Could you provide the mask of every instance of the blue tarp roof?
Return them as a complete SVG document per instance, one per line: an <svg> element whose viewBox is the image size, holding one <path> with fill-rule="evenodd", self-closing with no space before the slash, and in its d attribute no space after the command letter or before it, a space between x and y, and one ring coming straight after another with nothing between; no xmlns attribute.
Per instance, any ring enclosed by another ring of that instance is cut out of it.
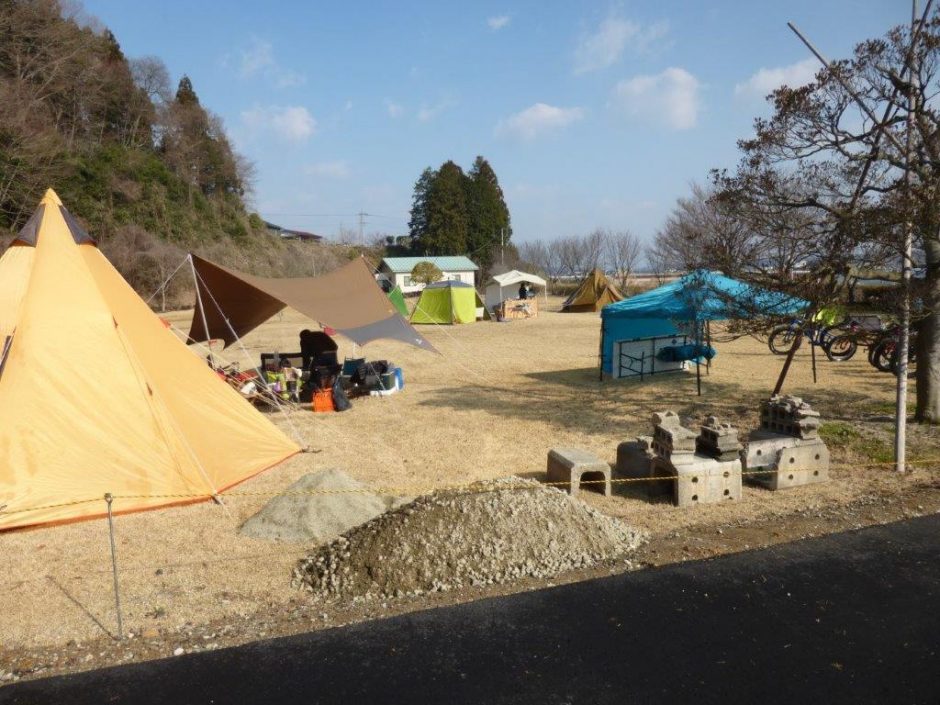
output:
<svg viewBox="0 0 940 705"><path fill-rule="evenodd" d="M809 302L782 293L756 289L750 285L711 271L700 270L691 273L677 280L636 296L605 306L601 313L602 319L625 319L650 318L688 321L723 320L735 318L749 318L761 315L791 315L807 307Z"/></svg>

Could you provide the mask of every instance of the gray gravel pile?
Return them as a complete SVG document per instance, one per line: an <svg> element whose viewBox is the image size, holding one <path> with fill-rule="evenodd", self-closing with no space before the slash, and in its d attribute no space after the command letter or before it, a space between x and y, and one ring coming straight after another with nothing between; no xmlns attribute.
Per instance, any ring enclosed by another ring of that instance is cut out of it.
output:
<svg viewBox="0 0 940 705"><path fill-rule="evenodd" d="M294 571L294 586L308 591L318 598L380 598L410 596L461 588L511 582L524 577L549 578L566 571L588 567L608 559L622 559L646 539L644 534L560 491L531 480L509 478L477 484L471 492L438 491L378 517L323 546L299 562Z"/></svg>
<svg viewBox="0 0 940 705"><path fill-rule="evenodd" d="M322 543L368 521L390 509L397 508L411 499L372 494L366 486L337 468L331 468L304 475L287 489L283 495L274 498L240 527L239 534L253 538L273 541Z"/></svg>

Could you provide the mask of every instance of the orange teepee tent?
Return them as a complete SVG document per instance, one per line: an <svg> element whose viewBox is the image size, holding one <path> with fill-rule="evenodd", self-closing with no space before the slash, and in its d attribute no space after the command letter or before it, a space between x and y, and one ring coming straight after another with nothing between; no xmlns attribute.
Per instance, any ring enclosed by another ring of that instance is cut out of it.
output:
<svg viewBox="0 0 940 705"><path fill-rule="evenodd" d="M133 511L208 498L300 451L298 447L221 380L166 327L120 276L50 188L33 217L0 260L0 529L88 518L105 513L104 493L115 495L115 512Z"/></svg>

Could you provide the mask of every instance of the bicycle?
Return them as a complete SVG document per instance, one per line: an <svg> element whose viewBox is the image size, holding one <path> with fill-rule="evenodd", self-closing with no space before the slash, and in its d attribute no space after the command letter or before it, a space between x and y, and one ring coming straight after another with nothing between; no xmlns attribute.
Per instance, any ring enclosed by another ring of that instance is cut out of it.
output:
<svg viewBox="0 0 940 705"><path fill-rule="evenodd" d="M806 322L799 319L795 319L789 323L775 327L769 335L768 345L773 354L784 355L789 352L797 335L803 334L811 344L821 348L829 360L838 362L847 361L855 355L858 345L855 335L860 329L859 324L851 319L847 319L833 326L824 326L814 322ZM846 331L837 336L833 331Z"/></svg>
<svg viewBox="0 0 940 705"><path fill-rule="evenodd" d="M900 334L899 326L894 326L872 345L869 350L869 363L881 372L889 372L897 376L899 366L898 349ZM908 375L912 373L911 369L916 363L916 347L917 341L916 332L911 331L908 343Z"/></svg>

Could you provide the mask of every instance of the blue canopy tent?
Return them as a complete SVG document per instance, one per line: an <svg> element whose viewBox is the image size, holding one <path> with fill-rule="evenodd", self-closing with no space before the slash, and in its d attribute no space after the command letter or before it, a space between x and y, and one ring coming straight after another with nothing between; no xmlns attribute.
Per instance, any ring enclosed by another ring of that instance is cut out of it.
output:
<svg viewBox="0 0 940 705"><path fill-rule="evenodd" d="M615 377L649 374L665 371L681 369L681 360L664 361L663 348L691 344L696 345L696 359L702 356L702 330L706 321L714 321L795 314L808 306L808 302L779 292L762 290L715 272L699 270L650 291L606 306L602 309L601 354L601 371ZM637 359L636 350L641 350L638 368L632 361Z"/></svg>

